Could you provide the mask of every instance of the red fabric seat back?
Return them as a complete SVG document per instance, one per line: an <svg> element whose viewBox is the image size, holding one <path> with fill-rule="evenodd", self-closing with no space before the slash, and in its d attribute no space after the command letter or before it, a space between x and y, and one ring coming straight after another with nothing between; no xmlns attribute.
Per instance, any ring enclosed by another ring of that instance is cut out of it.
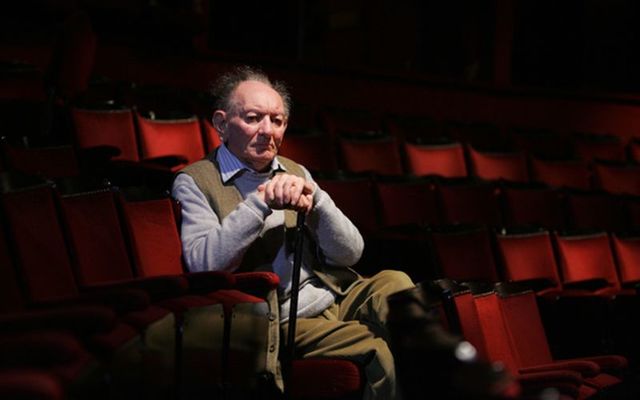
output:
<svg viewBox="0 0 640 400"><path fill-rule="evenodd" d="M84 149L100 146L111 146L119 150L120 154L113 159L135 161L139 161L139 152L134 123L133 114L130 109L98 110L92 110L76 108L71 108L71 114L74 127L75 140L79 148Z"/></svg>
<svg viewBox="0 0 640 400"><path fill-rule="evenodd" d="M476 307L479 322L485 342L487 355L490 360L494 362L500 361L510 373L517 375L520 365L514 353L507 328L501 312L498 298L494 292L490 292L474 296L474 303Z"/></svg>
<svg viewBox="0 0 640 400"><path fill-rule="evenodd" d="M500 234L496 235L498 251L501 257L502 263L504 270L505 280L518 282L522 281L546 280L551 287L560 288L560 279L553 249L551 238L548 231L541 231L521 234Z"/></svg>
<svg viewBox="0 0 640 400"><path fill-rule="evenodd" d="M337 177L332 178L328 177L316 179L316 183L329 194L340 210L365 234L376 232L379 228L376 205L374 201L373 183L371 179L367 177L347 177L343 178Z"/></svg>
<svg viewBox="0 0 640 400"><path fill-rule="evenodd" d="M171 199L167 198L135 201L123 201L122 206L124 221L138 276L145 277L167 275L178 275L184 272L182 264L182 248Z"/></svg>
<svg viewBox="0 0 640 400"><path fill-rule="evenodd" d="M488 355L486 344L475 303L473 294L469 291L455 293L453 300L458 314L463 337L475 347L478 353L479 360L489 361L489 353Z"/></svg>
<svg viewBox="0 0 640 400"><path fill-rule="evenodd" d="M502 224L498 199L499 191L496 187L490 184L467 183L457 184L439 183L436 187L438 194L443 223L452 224L460 223L481 224L485 224L491 226L498 226Z"/></svg>
<svg viewBox="0 0 640 400"><path fill-rule="evenodd" d="M404 142L404 148L408 163L410 173L417 176L434 175L450 178L466 177L468 173L462 144L458 142L448 144L436 145L421 145Z"/></svg>
<svg viewBox="0 0 640 400"><path fill-rule="evenodd" d="M107 190L93 192L81 193L62 197L61 202L65 224L71 247L72 245L77 276L80 284L86 286L121 280L127 280L134 277L121 227L114 197L112 192Z"/></svg>
<svg viewBox="0 0 640 400"><path fill-rule="evenodd" d="M15 251L18 267L26 284L27 296L30 301L38 302L75 296L78 292L70 261L67 247L58 216L51 186L40 186L2 194L2 203L6 216L13 247Z"/></svg>
<svg viewBox="0 0 640 400"><path fill-rule="evenodd" d="M577 229L597 229L609 231L619 231L624 230L627 226L627 217L625 211L624 203L622 198L610 194L597 192L576 192L566 194L566 208L567 224L571 227Z"/></svg>
<svg viewBox="0 0 640 400"><path fill-rule="evenodd" d="M439 224L440 220L436 194L434 186L430 182L424 181L376 181L375 186L380 206L381 221L383 226L387 227L407 225L418 225Z"/></svg>
<svg viewBox="0 0 640 400"><path fill-rule="evenodd" d="M222 142L219 133L209 120L205 119L201 119L201 124L203 129L204 137L205 148L207 153L212 151L219 146Z"/></svg>
<svg viewBox="0 0 640 400"><path fill-rule="evenodd" d="M622 166L607 165L599 163L593 163L594 175L594 179L596 187L613 194L624 194L637 196L640 195L640 167L636 166L630 166L626 165Z"/></svg>
<svg viewBox="0 0 640 400"><path fill-rule="evenodd" d="M39 147L31 147L15 146L8 143L3 144L4 159L8 170L13 171L50 178L70 177L79 175L80 171L76 153L73 147L67 145Z"/></svg>
<svg viewBox="0 0 640 400"><path fill-rule="evenodd" d="M533 158L531 162L531 175L533 181L543 183L552 187L564 187L587 190L591 188L591 182L590 171L585 161L548 161Z"/></svg>
<svg viewBox="0 0 640 400"><path fill-rule="evenodd" d="M448 232L431 232L431 238L432 244L440 266L443 277L458 281L485 281L494 282L498 280L498 273L495 261L489 233L485 227L462 227L458 229L455 228Z"/></svg>
<svg viewBox="0 0 640 400"><path fill-rule="evenodd" d="M625 285L626 284L633 285L640 282L640 237L621 237L616 234L612 235L613 247L616 257L621 285Z"/></svg>
<svg viewBox="0 0 640 400"><path fill-rule="evenodd" d="M473 173L476 177L487 180L504 180L516 182L529 182L529 176L526 159L523 153L490 153L480 152L469 146L469 154Z"/></svg>
<svg viewBox="0 0 640 400"><path fill-rule="evenodd" d="M286 134L278 154L291 159L301 164L311 171L334 172L338 169L338 164L336 151L331 140L327 135L319 133L310 133L306 134Z"/></svg>
<svg viewBox="0 0 640 400"><path fill-rule="evenodd" d="M372 172L383 175L403 175L402 163L396 138L388 137L369 139L348 139L340 136L339 140L340 152L344 167L347 171L354 172Z"/></svg>
<svg viewBox="0 0 640 400"><path fill-rule="evenodd" d="M153 120L142 117L138 115L137 119L138 123L140 138L140 142L142 153L142 159L146 159L167 156L180 156L186 159L187 164L194 162L201 159L205 156L205 151L198 119L194 117L193 118L173 120Z"/></svg>
<svg viewBox="0 0 640 400"><path fill-rule="evenodd" d="M554 189L544 188L523 187L519 188L513 187L504 187L501 192L503 211L504 224L511 227L522 226L534 226L543 227L547 229L562 229L565 225L565 218L563 206L562 195Z"/></svg>
<svg viewBox="0 0 640 400"><path fill-rule="evenodd" d="M604 281L610 288L620 290L620 284L617 277L615 264L607 232L593 234L565 236L556 235L555 239L558 249L560 269L563 281L563 284L567 284L587 282L597 280Z"/></svg>

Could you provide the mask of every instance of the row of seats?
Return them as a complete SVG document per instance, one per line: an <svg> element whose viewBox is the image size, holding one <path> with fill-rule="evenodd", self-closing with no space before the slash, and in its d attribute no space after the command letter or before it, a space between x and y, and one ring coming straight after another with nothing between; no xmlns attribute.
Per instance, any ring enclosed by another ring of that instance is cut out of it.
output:
<svg viewBox="0 0 640 400"><path fill-rule="evenodd" d="M598 229L615 232L634 232L640 225L638 214L638 197L618 195L600 191L585 191L550 188L542 185L495 183L470 179L394 178L374 177L368 174L317 174L316 181L321 187L330 193L338 205L365 234L374 233L383 229L406 226L437 226L445 224L482 224L493 227L509 227L536 226L553 230Z"/></svg>
<svg viewBox="0 0 640 400"><path fill-rule="evenodd" d="M588 398L597 394L619 398L632 398L634 381L633 370L624 356L613 354L587 353L578 358L557 358L552 354L534 293L515 284L504 282L480 286L470 283L458 282L447 278L423 282L419 287L439 310L443 321L450 331L462 336L475 347L478 357L488 362L498 363L515 377L522 386L524 398L538 398L540 390L546 387L553 387L560 398ZM392 298L392 311L397 303L407 299Z"/></svg>
<svg viewBox="0 0 640 400"><path fill-rule="evenodd" d="M0 242L1 271L0 370L15 373L32 370L48 376L64 390L65 396L77 398L199 398L214 395L242 398L260 391L268 398L273 395L273 382L264 377L266 359L275 362L280 343L268 340L267 332L278 324L268 299L279 283L276 275L268 273L232 274L222 273L184 273L174 201L164 195L149 195L141 188L117 189L82 180L59 180L54 184L37 178L4 173L2 177L2 235ZM294 362L291 395L295 398L329 398L357 396L361 389L359 367L354 363L338 360L311 360ZM323 380L321 388L314 377L319 373L329 377L341 373L341 379Z"/></svg>

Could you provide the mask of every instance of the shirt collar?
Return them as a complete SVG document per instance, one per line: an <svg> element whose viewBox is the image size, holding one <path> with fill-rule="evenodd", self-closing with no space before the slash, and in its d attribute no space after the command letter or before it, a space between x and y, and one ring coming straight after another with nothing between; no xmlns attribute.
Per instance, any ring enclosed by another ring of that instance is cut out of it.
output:
<svg viewBox="0 0 640 400"><path fill-rule="evenodd" d="M256 171L247 166L240 160L227 148L225 144L220 144L216 157L219 167L221 176L223 183L226 183L240 173L246 171L257 173ZM280 171L286 171L286 168L279 162L277 156L272 161L270 172Z"/></svg>

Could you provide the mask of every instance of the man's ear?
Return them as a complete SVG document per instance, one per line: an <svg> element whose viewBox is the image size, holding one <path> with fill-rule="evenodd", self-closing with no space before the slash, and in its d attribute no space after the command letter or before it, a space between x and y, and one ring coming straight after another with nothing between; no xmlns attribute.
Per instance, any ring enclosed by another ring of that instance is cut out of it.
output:
<svg viewBox="0 0 640 400"><path fill-rule="evenodd" d="M226 115L225 111L221 110L216 110L213 115L212 119L212 123L215 128L218 132L222 139L223 137L224 139L224 132L226 128Z"/></svg>

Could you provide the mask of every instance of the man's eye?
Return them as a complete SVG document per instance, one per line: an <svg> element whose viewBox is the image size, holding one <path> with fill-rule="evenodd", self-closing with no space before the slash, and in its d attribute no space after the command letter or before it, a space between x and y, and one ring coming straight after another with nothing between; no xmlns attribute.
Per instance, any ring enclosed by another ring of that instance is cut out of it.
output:
<svg viewBox="0 0 640 400"><path fill-rule="evenodd" d="M272 122L276 127L282 127L284 123L284 119L282 118L277 117L273 119Z"/></svg>
<svg viewBox="0 0 640 400"><path fill-rule="evenodd" d="M260 119L258 115L248 115L245 117L245 121L249 123L255 123L259 122Z"/></svg>

